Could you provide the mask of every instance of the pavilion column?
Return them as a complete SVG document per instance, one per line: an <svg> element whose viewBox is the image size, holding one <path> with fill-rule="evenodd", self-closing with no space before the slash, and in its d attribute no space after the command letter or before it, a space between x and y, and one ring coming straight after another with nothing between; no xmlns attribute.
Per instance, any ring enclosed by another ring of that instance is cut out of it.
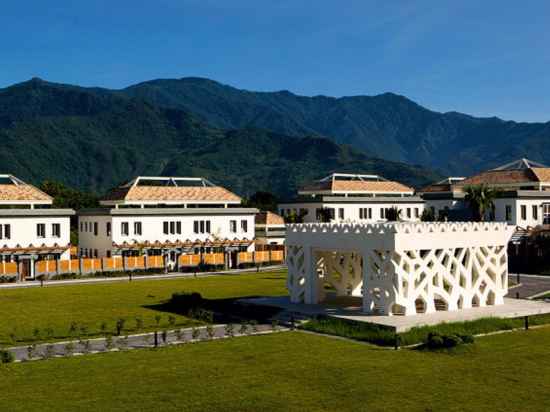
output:
<svg viewBox="0 0 550 412"><path fill-rule="evenodd" d="M320 292L320 287L321 287L318 274L317 269L316 259L314 253L311 248L304 248L304 266L305 270L306 284L304 300L306 304L317 304L321 299Z"/></svg>

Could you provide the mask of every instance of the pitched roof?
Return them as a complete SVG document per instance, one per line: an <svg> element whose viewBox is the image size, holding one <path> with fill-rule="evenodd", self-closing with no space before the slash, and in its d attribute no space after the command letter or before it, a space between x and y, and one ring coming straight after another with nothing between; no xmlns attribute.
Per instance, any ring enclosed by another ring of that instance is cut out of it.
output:
<svg viewBox="0 0 550 412"><path fill-rule="evenodd" d="M550 183L550 168L540 168L536 167L538 168L533 168L531 169L532 171L535 175L539 182Z"/></svg>
<svg viewBox="0 0 550 412"><path fill-rule="evenodd" d="M315 183L305 186L298 191L303 192L318 192L322 191L339 192L355 192L359 193L364 192L414 192L414 189L398 182L386 180L378 176L358 175L349 175L333 174Z"/></svg>
<svg viewBox="0 0 550 412"><path fill-rule="evenodd" d="M519 169L517 170L492 170L480 173L464 180L456 184L456 186L478 185L483 184L491 185L502 184L531 183L539 181L531 169Z"/></svg>
<svg viewBox="0 0 550 412"><path fill-rule="evenodd" d="M158 185L147 185L141 186L138 184L140 178L137 179L124 186L119 187L111 190L101 201L120 201L139 202L139 201L150 202L240 202L241 198L223 187L213 185L210 183L201 186L183 185L174 186ZM175 178L182 180L184 178Z"/></svg>
<svg viewBox="0 0 550 412"><path fill-rule="evenodd" d="M256 214L255 220L255 224L268 225L284 225L285 223L283 217L277 214L267 211L269 212L263 212Z"/></svg>
<svg viewBox="0 0 550 412"><path fill-rule="evenodd" d="M29 202L50 203L54 200L45 193L33 186L28 184L13 176L9 175L3 175L3 180L7 183L0 183L0 202L7 203L11 201L16 202Z"/></svg>

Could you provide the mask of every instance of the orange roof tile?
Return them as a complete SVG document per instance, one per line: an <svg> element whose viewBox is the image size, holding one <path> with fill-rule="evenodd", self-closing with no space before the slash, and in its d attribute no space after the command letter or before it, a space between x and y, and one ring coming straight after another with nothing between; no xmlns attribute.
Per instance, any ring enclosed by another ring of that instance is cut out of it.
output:
<svg viewBox="0 0 550 412"><path fill-rule="evenodd" d="M42 202L51 202L52 198L43 192L33 186L26 184L21 184L17 185L13 184L0 184L0 201L4 202L15 201L26 201L33 202L31 201Z"/></svg>
<svg viewBox="0 0 550 412"><path fill-rule="evenodd" d="M183 202L196 201L201 201L240 202L241 198L233 193L222 187L216 186L211 187L193 186L184 187L184 186L136 186L127 188L118 188L113 190L102 200L106 201L110 200L114 201L118 200L135 201L179 201Z"/></svg>
<svg viewBox="0 0 550 412"><path fill-rule="evenodd" d="M503 184L528 183L537 182L538 180L536 176L531 169L523 169L521 170L492 170L481 173L468 178L456 184L455 186L460 187L471 185L479 185L484 184L488 185Z"/></svg>
<svg viewBox="0 0 550 412"><path fill-rule="evenodd" d="M539 181L540 182L550 183L550 168L533 168L531 169Z"/></svg>
<svg viewBox="0 0 550 412"><path fill-rule="evenodd" d="M255 221L256 224L269 225L283 225L285 224L284 220L280 215L270 212L263 212L256 214Z"/></svg>
<svg viewBox="0 0 550 412"><path fill-rule="evenodd" d="M412 188L395 181L389 181L381 180L383 181L353 180L335 180L333 181L324 181L303 187L300 191L320 191L343 192L415 192Z"/></svg>

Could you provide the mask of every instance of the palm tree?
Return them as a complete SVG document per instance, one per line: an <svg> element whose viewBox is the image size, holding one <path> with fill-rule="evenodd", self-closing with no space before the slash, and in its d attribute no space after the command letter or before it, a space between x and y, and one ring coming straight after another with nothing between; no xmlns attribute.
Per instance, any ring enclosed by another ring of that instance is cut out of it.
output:
<svg viewBox="0 0 550 412"><path fill-rule="evenodd" d="M388 222L397 221L401 220L401 216L402 210L394 206L390 208L386 209L386 218Z"/></svg>
<svg viewBox="0 0 550 412"><path fill-rule="evenodd" d="M470 206L474 217L477 221L484 221L487 212L494 210L494 201L498 194L497 190L491 188L486 185L471 185L464 188L465 195L466 193L465 199Z"/></svg>

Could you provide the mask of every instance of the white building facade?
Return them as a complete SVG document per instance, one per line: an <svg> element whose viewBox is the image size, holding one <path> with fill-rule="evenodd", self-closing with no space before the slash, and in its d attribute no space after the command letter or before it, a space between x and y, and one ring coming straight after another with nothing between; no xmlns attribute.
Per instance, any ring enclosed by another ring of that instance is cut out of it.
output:
<svg viewBox="0 0 550 412"><path fill-rule="evenodd" d="M386 180L376 175L363 175L335 173L311 185L301 188L298 192L298 197L290 202L284 202L278 205L279 213L288 220L290 216L297 216L299 220L305 223L322 222L383 222L387 221L389 209L396 208L399 212L399 220L406 221L420 221L424 207L424 202L420 197L413 195L415 190L400 183Z"/></svg>
<svg viewBox="0 0 550 412"><path fill-rule="evenodd" d="M436 219L442 220L447 217L451 220L466 220L471 218L469 206L465 200L465 187L483 185L498 191L494 204L494 210L484 217L488 220L503 222L523 228L534 227L545 224L550 224L550 169L541 164L525 159L522 159L467 178L450 178L427 187L420 191L421 196L426 202L426 207L432 209Z"/></svg>
<svg viewBox="0 0 550 412"><path fill-rule="evenodd" d="M261 212L256 215L255 222L256 238L257 244L270 246L275 245L283 245L285 240L286 228L284 220L281 216L271 212Z"/></svg>
<svg viewBox="0 0 550 412"><path fill-rule="evenodd" d="M31 279L35 277L35 263L42 260L57 260L70 258L70 218L74 215L74 211L69 209L57 209L51 208L53 201L51 197L34 187L11 175L0 175L0 272L6 275L16 276L19 280Z"/></svg>
<svg viewBox="0 0 550 412"><path fill-rule="evenodd" d="M330 285L335 291L336 296L361 296L364 313L383 315L414 315L418 313L432 313L439 310L452 311L482 306L502 304L508 289L507 254L506 246L515 228L504 223L422 223L400 222L379 224L352 223L336 224L292 224L287 227L287 256L288 274L287 285L292 303L317 304L323 302L327 295L326 285Z"/></svg>
<svg viewBox="0 0 550 412"><path fill-rule="evenodd" d="M217 251L231 252L246 251L253 248L255 236L254 219L257 209L240 207L241 199L234 194L201 178L138 177L128 184L114 190L99 203L105 208L79 211L78 215L79 219L79 252L81 256L96 257L151 255L163 255L167 260L168 267L175 265L180 255L195 253L209 253Z"/></svg>

